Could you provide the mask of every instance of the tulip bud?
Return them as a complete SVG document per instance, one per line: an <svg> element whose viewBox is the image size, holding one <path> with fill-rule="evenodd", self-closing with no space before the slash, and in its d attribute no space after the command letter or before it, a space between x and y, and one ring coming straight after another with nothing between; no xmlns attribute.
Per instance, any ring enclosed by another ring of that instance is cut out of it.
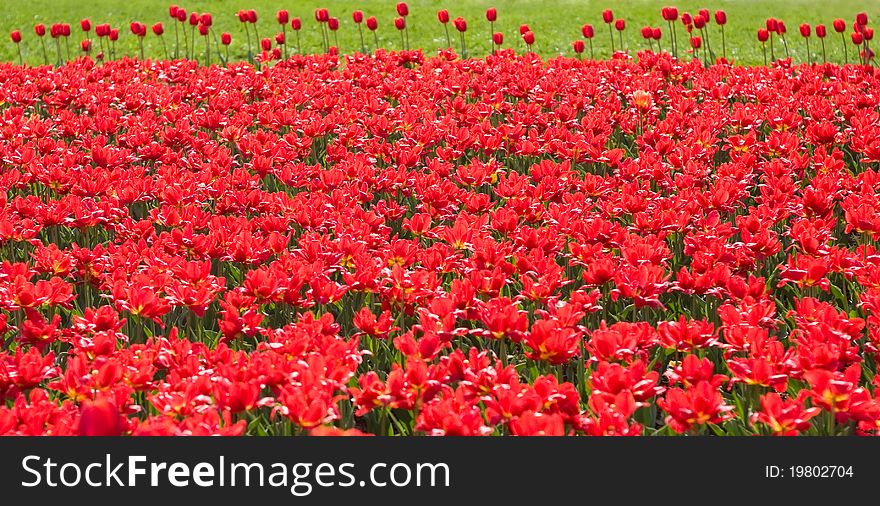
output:
<svg viewBox="0 0 880 506"><path fill-rule="evenodd" d="M10 37L12 41L16 44L20 43L22 39L22 35L20 31L19 30L15 30L10 33Z"/></svg>
<svg viewBox="0 0 880 506"><path fill-rule="evenodd" d="M71 35L71 28L69 24L65 23L64 22L61 26L63 36L68 37Z"/></svg>
<svg viewBox="0 0 880 506"><path fill-rule="evenodd" d="M706 23L708 23L710 18L710 13L708 9L702 8L704 9L699 9L698 14L698 15L704 19Z"/></svg>
<svg viewBox="0 0 880 506"><path fill-rule="evenodd" d="M91 48L91 40L87 39L83 40L82 40L80 45L83 52L88 53L90 52Z"/></svg>
<svg viewBox="0 0 880 506"><path fill-rule="evenodd" d="M697 15L697 16L693 18L693 24L695 28L699 30L704 28L706 24L706 20L703 16L699 15Z"/></svg>
<svg viewBox="0 0 880 506"><path fill-rule="evenodd" d="M526 44L530 46L534 44L535 40L535 36L533 32L532 31L528 31L524 34L523 35L523 39L525 43Z"/></svg>
<svg viewBox="0 0 880 506"><path fill-rule="evenodd" d="M717 10L714 14L715 21L718 25L722 26L726 24L727 20L726 12L722 10Z"/></svg>
<svg viewBox="0 0 880 506"><path fill-rule="evenodd" d="M406 17L409 13L408 6L405 2L399 2L396 6L396 8L398 15L402 17Z"/></svg>
<svg viewBox="0 0 880 506"><path fill-rule="evenodd" d="M183 8L177 10L177 20L180 22L185 22L187 18L186 12Z"/></svg>
<svg viewBox="0 0 880 506"><path fill-rule="evenodd" d="M265 51L270 51L272 47L272 41L268 38L262 38L260 42L262 50Z"/></svg>
<svg viewBox="0 0 880 506"><path fill-rule="evenodd" d="M574 52L578 54L582 54L584 52L585 48L585 43L581 40L577 40L573 42L573 48Z"/></svg>
<svg viewBox="0 0 880 506"><path fill-rule="evenodd" d="M240 10L237 13L238 18L241 23L244 23L248 21L247 12L248 11Z"/></svg>
<svg viewBox="0 0 880 506"><path fill-rule="evenodd" d="M362 23L364 15L362 11L358 10L355 10L352 14L352 16L354 23L358 24Z"/></svg>
<svg viewBox="0 0 880 506"><path fill-rule="evenodd" d="M652 38L652 31L651 27L647 26L641 28L640 32L643 38L647 40Z"/></svg>
<svg viewBox="0 0 880 506"><path fill-rule="evenodd" d="M802 23L799 27L799 30L802 37L806 38L810 37L811 33L811 29L810 25L806 23Z"/></svg>
<svg viewBox="0 0 880 506"><path fill-rule="evenodd" d="M374 16L372 16L366 19L366 25L369 30L373 31L377 30L378 25L377 20Z"/></svg>
<svg viewBox="0 0 880 506"><path fill-rule="evenodd" d="M198 25L198 30L201 36L206 36L209 34L209 26L201 24Z"/></svg>
<svg viewBox="0 0 880 506"><path fill-rule="evenodd" d="M757 34L758 40L763 43L769 40L769 31L764 28L760 28L762 29L758 29Z"/></svg>
<svg viewBox="0 0 880 506"><path fill-rule="evenodd" d="M437 16L440 23L444 24L448 23L450 19L449 14L447 10L443 9L443 10L438 11Z"/></svg>
<svg viewBox="0 0 880 506"><path fill-rule="evenodd" d="M486 17L487 21L491 22L495 22L497 19L497 12L496 8L488 8L486 12Z"/></svg>
<svg viewBox="0 0 880 506"><path fill-rule="evenodd" d="M253 24L257 22L258 18L257 14L255 10L248 10L247 13L247 19L249 23Z"/></svg>
<svg viewBox="0 0 880 506"><path fill-rule="evenodd" d="M659 41L662 37L662 33L660 28L655 26L652 30L652 38Z"/></svg>
<svg viewBox="0 0 880 506"><path fill-rule="evenodd" d="M690 39L690 43L693 49L698 49L701 47L702 43L702 39L699 37L693 37Z"/></svg>
<svg viewBox="0 0 880 506"><path fill-rule="evenodd" d="M286 10L279 10L276 14L276 19L279 24L286 25L289 21L289 12Z"/></svg>
<svg viewBox="0 0 880 506"><path fill-rule="evenodd" d="M208 27L212 26L213 18L212 20L212 15L209 13L205 13L200 16L200 23L205 26Z"/></svg>
<svg viewBox="0 0 880 506"><path fill-rule="evenodd" d="M661 14L664 20L669 22L678 20L678 11L676 7L665 7L661 9Z"/></svg>
<svg viewBox="0 0 880 506"><path fill-rule="evenodd" d="M681 15L681 20L684 25L691 25L693 22L693 18L690 13L686 12Z"/></svg>
<svg viewBox="0 0 880 506"><path fill-rule="evenodd" d="M284 45L285 43L285 37L283 32L280 32L275 35L275 43L278 45Z"/></svg>
<svg viewBox="0 0 880 506"><path fill-rule="evenodd" d="M198 13L194 12L191 12L189 16L189 24L194 27L194 26L198 25L200 21L200 17Z"/></svg>
<svg viewBox="0 0 880 506"><path fill-rule="evenodd" d="M530 27L526 24L522 24L521 26L520 24L519 31L521 35L522 35L529 31L530 31Z"/></svg>
<svg viewBox="0 0 880 506"><path fill-rule="evenodd" d="M453 20L453 23L457 31L461 32L465 32L467 28L466 20L462 17L458 17Z"/></svg>
<svg viewBox="0 0 880 506"><path fill-rule="evenodd" d="M869 41L873 40L873 28L869 27L864 27L863 31L862 32L864 40Z"/></svg>
<svg viewBox="0 0 880 506"><path fill-rule="evenodd" d="M118 40L119 36L119 29L115 28L114 28L112 29L111 29L108 35L109 40L114 42Z"/></svg>
<svg viewBox="0 0 880 506"><path fill-rule="evenodd" d="M613 10L607 9L602 12L602 16L603 20L606 24L611 24L614 20Z"/></svg>
<svg viewBox="0 0 880 506"><path fill-rule="evenodd" d="M230 45L232 41L232 37L230 33L224 32L221 35L220 40L221 38L221 43L226 46Z"/></svg>
<svg viewBox="0 0 880 506"><path fill-rule="evenodd" d="M297 17L296 17L292 19L290 23L293 30L297 31L301 30L301 19Z"/></svg>
<svg viewBox="0 0 880 506"><path fill-rule="evenodd" d="M835 32L840 33L844 32L846 29L846 24L844 20L839 18L834 20L832 24L835 31Z"/></svg>
<svg viewBox="0 0 880 506"><path fill-rule="evenodd" d="M161 22L158 22L153 25L152 26L152 32L157 36L162 36L164 32L164 28Z"/></svg>
<svg viewBox="0 0 880 506"><path fill-rule="evenodd" d="M177 5L170 5L169 8L169 16L172 18L176 19L179 8Z"/></svg>
<svg viewBox="0 0 880 506"><path fill-rule="evenodd" d="M825 25L819 24L820 25L816 25L815 29L816 35L819 38L825 38L827 34L827 33Z"/></svg>
<svg viewBox="0 0 880 506"><path fill-rule="evenodd" d="M335 31L339 29L339 19L335 17L330 17L327 22L328 24L328 29L332 31Z"/></svg>
<svg viewBox="0 0 880 506"><path fill-rule="evenodd" d="M99 399L92 401L86 401L81 405L78 434L81 436L120 436L124 430L122 417L115 405L104 399Z"/></svg>
<svg viewBox="0 0 880 506"><path fill-rule="evenodd" d="M395 27L399 30L403 30L406 26L405 22L405 18L401 16L400 16L396 18L395 17L394 23Z"/></svg>
<svg viewBox="0 0 880 506"><path fill-rule="evenodd" d="M88 19L82 19L80 23L81 29L85 32L89 32L91 29L92 25L90 20Z"/></svg>
<svg viewBox="0 0 880 506"><path fill-rule="evenodd" d="M583 37L589 39L593 38L595 34L593 25L588 24L584 24L582 28L582 33Z"/></svg>
<svg viewBox="0 0 880 506"><path fill-rule="evenodd" d="M46 32L46 28L44 24L36 24L34 27L35 34L40 37L41 37L45 36Z"/></svg>
<svg viewBox="0 0 880 506"><path fill-rule="evenodd" d="M625 28L625 20L621 18L622 19L617 19L614 24L616 30L619 31L623 31Z"/></svg>
<svg viewBox="0 0 880 506"><path fill-rule="evenodd" d="M499 32L495 32L492 37L494 45L501 46L503 43L503 33Z"/></svg>
<svg viewBox="0 0 880 506"><path fill-rule="evenodd" d="M867 25L868 21L868 17L867 13L863 12L861 12L856 15L856 21L859 25L863 26Z"/></svg>
<svg viewBox="0 0 880 506"><path fill-rule="evenodd" d="M858 45L857 46L862 44L864 40L863 34L858 32L853 32L851 35L851 39L853 43L853 44Z"/></svg>
<svg viewBox="0 0 880 506"><path fill-rule="evenodd" d="M787 31L785 24L783 20L778 20L777 24L777 28L776 30L777 34L784 35Z"/></svg>

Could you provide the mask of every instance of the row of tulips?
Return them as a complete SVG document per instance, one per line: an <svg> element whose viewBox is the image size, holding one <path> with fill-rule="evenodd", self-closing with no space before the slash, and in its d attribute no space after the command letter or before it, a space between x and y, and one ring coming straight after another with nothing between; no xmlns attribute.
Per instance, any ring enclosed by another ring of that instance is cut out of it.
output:
<svg viewBox="0 0 880 506"><path fill-rule="evenodd" d="M727 16L726 11L701 9L695 14L681 12L676 7L663 7L660 14L669 29L668 51L676 57L702 58L704 64L729 61L725 31ZM228 63L232 35L225 31L218 36L212 29L213 18L210 13L187 12L185 8L173 4L168 10L174 30L174 43L171 51L164 39L165 27L161 21L153 24L150 31L161 40L162 55L166 58L203 59L204 63L211 64L213 51L222 63ZM287 32L288 26L296 36L295 53L303 53L300 34L303 28L302 18L290 16L287 10L278 11L275 18L281 30L272 37L261 37L258 30L258 16L256 10L241 10L237 15L245 33L248 60L256 63L287 59L289 55ZM787 30L784 21L769 17L765 27L758 29L757 36L767 65L767 45L769 41L770 62L777 59L774 41L778 36L787 58L792 58L785 36ZM315 22L320 33L322 50L326 53L339 53L338 33L341 25L339 18L332 16L327 8L318 8L315 12ZM873 29L868 27L867 13L858 13L849 39L856 48L859 63L874 63L874 54L869 44L873 37ZM352 20L358 31L361 53L379 50L380 45L377 33L379 24L375 16L367 17L363 11L354 10ZM443 27L448 49L453 46L449 28L450 22L458 35L460 56L467 58L469 54L465 36L468 25L463 17L451 18L448 10L444 9L437 12L437 19ZM116 43L120 34L119 29L105 24L94 27L99 46L94 56L99 60L116 58ZM602 14L602 20L608 27L611 53L626 50L623 35L627 25L625 19L616 17L611 9L606 9ZM48 32L56 46L56 65L71 58L69 43L72 28L66 23L52 24ZM809 42L813 33L820 40L823 63L828 61L825 39L828 32L825 25L812 26L804 23L798 27L806 48L806 63L814 62ZM410 50L408 23L409 7L404 1L396 5L397 16L393 23L400 36L400 50ZM594 25L586 24L581 27L582 38L572 42L572 51L580 58L589 49L590 59L596 59L593 43L595 32ZM492 52L504 47L504 34L493 29L499 13L496 8L488 8L485 14ZM643 26L640 33L650 51L663 52L663 29L658 26ZM145 24L135 21L130 24L130 33L138 38L139 58L145 58L143 40L149 34ZM92 55L91 20L85 19L79 23L86 38L81 40L80 47L84 55ZM848 23L841 19L835 19L832 24L834 31L840 34L843 45L843 63L849 63L846 32ZM518 31L527 52L532 52L536 35L526 23ZM40 40L44 64L51 61L44 37L47 33L46 25L36 24L33 30ZM712 49L710 24L714 18L722 44L720 55ZM21 45L24 37L18 29L9 35L17 46L20 64L24 61ZM676 26L680 24L687 37L687 49L680 50ZM364 36L364 28L373 34L373 46L369 47ZM196 33L205 39L197 44ZM65 43L63 54L61 40Z"/></svg>
<svg viewBox="0 0 880 506"><path fill-rule="evenodd" d="M0 434L287 434L472 435L879 434L880 380L875 371L880 345L880 94L880 73L870 66L795 65L786 60L755 68L715 65L648 51L602 61L539 57L503 49L482 59L462 59L448 49L428 58L421 51L296 55L265 68L244 63L204 66L191 60L79 59L58 68L0 65Z"/></svg>

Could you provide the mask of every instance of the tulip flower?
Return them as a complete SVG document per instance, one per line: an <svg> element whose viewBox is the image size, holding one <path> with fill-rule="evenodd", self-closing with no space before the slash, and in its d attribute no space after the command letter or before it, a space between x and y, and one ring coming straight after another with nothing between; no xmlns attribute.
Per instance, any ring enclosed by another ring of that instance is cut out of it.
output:
<svg viewBox="0 0 880 506"><path fill-rule="evenodd" d="M615 49L613 33L613 27L614 19L613 10L607 9L602 12L602 16L603 20L608 27L612 54L615 52Z"/></svg>
<svg viewBox="0 0 880 506"><path fill-rule="evenodd" d="M619 35L620 50L623 51L625 50L624 47L622 35L626 25L624 19L620 18L614 22L614 27L617 31Z"/></svg>
<svg viewBox="0 0 880 506"><path fill-rule="evenodd" d="M165 44L163 35L164 33L164 25L160 22L156 22L151 28L152 32L159 38L163 47L163 50L166 60L169 56L166 44Z"/></svg>
<svg viewBox="0 0 880 506"><path fill-rule="evenodd" d="M573 50L579 59L582 59L582 55L585 50L585 45L583 40L575 40L572 44Z"/></svg>
<svg viewBox="0 0 880 506"><path fill-rule="evenodd" d="M808 60L808 64L812 63L810 51L809 46L809 38L811 34L811 27L808 23L803 23L799 25L799 31L805 42Z"/></svg>
<svg viewBox="0 0 880 506"><path fill-rule="evenodd" d="M500 47L503 43L503 33L499 32L494 32L492 37L493 49L493 54L494 54L496 50L495 46L496 46Z"/></svg>
<svg viewBox="0 0 880 506"><path fill-rule="evenodd" d="M232 38L231 34L227 32L222 32L220 38L221 43L225 49L225 61L229 63L229 47L232 42Z"/></svg>
<svg viewBox="0 0 880 506"><path fill-rule="evenodd" d="M297 46L297 53L301 53L301 47L300 32L302 27L302 23L300 17L295 17L290 20L290 25L292 29L296 34Z"/></svg>
<svg viewBox="0 0 880 506"><path fill-rule="evenodd" d="M439 22L443 25L447 41L447 47L451 49L451 40L448 28L448 24L450 19L449 14L447 10L443 9L443 10L438 11L437 16Z"/></svg>
<svg viewBox="0 0 880 506"><path fill-rule="evenodd" d="M717 10L714 14L715 22L720 27L722 42L722 55L725 60L727 59L726 54L726 48L725 27L727 20L726 12L722 10Z"/></svg>
<svg viewBox="0 0 880 506"><path fill-rule="evenodd" d="M92 27L91 21L90 20L86 18L81 20L80 25L83 32L90 32Z"/></svg>
<svg viewBox="0 0 880 506"><path fill-rule="evenodd" d="M776 32L780 37L786 52L786 57L790 59L790 55L789 48L785 36L787 29L785 24L783 20L777 20L777 28Z"/></svg>
<svg viewBox="0 0 880 506"><path fill-rule="evenodd" d="M757 37L759 41L762 45L762 50L764 58L764 64L767 65L766 43L769 38L769 30L765 29L766 28L762 28L757 30Z"/></svg>
<svg viewBox="0 0 880 506"><path fill-rule="evenodd" d="M124 429L123 421L124 417L120 413L116 406L104 399L99 399L92 401L84 401L80 410L80 414L78 432L79 436L118 436L122 434Z"/></svg>
<svg viewBox="0 0 880 506"><path fill-rule="evenodd" d="M465 38L465 34L467 27L466 20L462 17L458 17L453 20L453 25L459 33L460 42L461 48L461 53L463 58L467 58L467 48Z"/></svg>
<svg viewBox="0 0 880 506"><path fill-rule="evenodd" d="M588 24L582 25L582 33L583 37L587 39L589 43L590 51L590 58L595 60L592 40L595 34L593 25Z"/></svg>
<svg viewBox="0 0 880 506"><path fill-rule="evenodd" d="M276 12L276 18L277 22L281 25L282 31L282 37L286 42L286 28L289 21L289 12L286 10L280 10ZM286 44L281 44L282 57L287 60L287 53Z"/></svg>
<svg viewBox="0 0 880 506"><path fill-rule="evenodd" d="M92 44L91 40L87 39L85 39L80 42L81 50L88 55L89 55L91 51Z"/></svg>
<svg viewBox="0 0 880 506"><path fill-rule="evenodd" d="M360 39L361 43L361 52L366 54L366 48L362 29L362 25L364 18L363 12L359 10L355 10L352 14L353 21L357 26Z"/></svg>
<svg viewBox="0 0 880 506"><path fill-rule="evenodd" d="M825 48L824 39L827 35L827 31L826 26L822 24L815 25L815 31L817 38L819 38L822 48L823 59L823 63L827 63L826 49Z"/></svg>
<svg viewBox="0 0 880 506"><path fill-rule="evenodd" d="M844 55L844 60L845 64L848 64L848 56L847 45L845 37L846 23L843 19L838 18L833 21L832 25L835 31L840 34L841 38Z"/></svg>
<svg viewBox="0 0 880 506"><path fill-rule="evenodd" d="M45 41L46 29L45 25L41 23L34 25L34 32L40 39L43 56L44 64L49 65L48 54Z"/></svg>
<svg viewBox="0 0 880 506"><path fill-rule="evenodd" d="M661 9L661 14L663 18L669 26L672 36L671 46L673 56L678 57L678 52L677 35L675 27L679 18L679 13L677 7L665 7Z"/></svg>
<svg viewBox="0 0 880 506"><path fill-rule="evenodd" d="M400 19L404 19L402 31L402 37L406 36L405 37L405 50L409 50L409 41L408 28L405 22L406 17L409 13L408 5L404 2L400 2L395 6ZM397 26L397 21L395 21L395 26ZM402 28L398 28L399 30Z"/></svg>
<svg viewBox="0 0 880 506"><path fill-rule="evenodd" d="M522 35L524 41L527 47L527 49L530 53L532 50L532 45L534 44L535 40L535 36L533 32L532 31L528 31Z"/></svg>
<svg viewBox="0 0 880 506"><path fill-rule="evenodd" d="M379 44L377 35L376 31L378 27L377 19L372 16L367 18L365 23L368 29L372 32L374 37L375 49L378 50Z"/></svg>
<svg viewBox="0 0 880 506"><path fill-rule="evenodd" d="M15 30L10 33L10 37L12 41L16 46L18 52L19 58L19 64L23 66L23 57L21 49L22 34L19 30Z"/></svg>
<svg viewBox="0 0 880 506"><path fill-rule="evenodd" d="M867 13L863 12L861 12L856 15L856 23L861 26L866 26L868 22L868 18Z"/></svg>
<svg viewBox="0 0 880 506"><path fill-rule="evenodd" d="M486 10L486 18L490 25L490 29L489 33L492 34L493 42L493 53L494 51L494 23L497 19L497 9L493 7Z"/></svg>

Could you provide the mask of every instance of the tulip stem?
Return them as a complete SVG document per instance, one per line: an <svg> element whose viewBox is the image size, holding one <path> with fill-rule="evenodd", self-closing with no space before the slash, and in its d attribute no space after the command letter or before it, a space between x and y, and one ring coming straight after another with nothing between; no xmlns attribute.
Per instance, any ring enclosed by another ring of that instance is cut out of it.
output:
<svg viewBox="0 0 880 506"><path fill-rule="evenodd" d="M611 23L608 23L609 33L611 42L611 46L612 54L613 55L615 51L614 41L613 34L613 29Z"/></svg>
<svg viewBox="0 0 880 506"><path fill-rule="evenodd" d="M820 38L821 46L822 44L823 63L827 63L826 51L824 42L824 38Z"/></svg>
<svg viewBox="0 0 880 506"><path fill-rule="evenodd" d="M679 55L678 52L679 49L677 41L677 35L676 24L671 21L668 23L671 25L673 37L673 52L675 57L678 58Z"/></svg>
<svg viewBox="0 0 880 506"><path fill-rule="evenodd" d="M808 64L812 64L811 55L809 45L809 38L804 38L806 44L807 56Z"/></svg>
<svg viewBox="0 0 880 506"><path fill-rule="evenodd" d="M45 40L43 37L40 38L41 42L42 50L44 58L44 64L48 65L49 63L47 50Z"/></svg>
<svg viewBox="0 0 880 506"><path fill-rule="evenodd" d="M160 40L163 47L163 51L165 56L165 59L168 59L169 55L166 44L163 37L159 36Z"/></svg>
<svg viewBox="0 0 880 506"><path fill-rule="evenodd" d="M366 53L366 49L362 30L362 27L360 23L358 23L358 28L361 44L361 49L362 53Z"/></svg>
<svg viewBox="0 0 880 506"><path fill-rule="evenodd" d="M727 60L726 53L726 43L724 26L722 23L721 27L722 47L723 57L726 61Z"/></svg>
<svg viewBox="0 0 880 506"><path fill-rule="evenodd" d="M175 59L179 58L179 33L178 22L175 20L173 23L175 30L175 44L174 57Z"/></svg>
<svg viewBox="0 0 880 506"><path fill-rule="evenodd" d="M282 38L283 36L282 53L283 57L286 61L287 57L287 53L286 46L287 41L286 36L286 23L282 25Z"/></svg>
<svg viewBox="0 0 880 506"><path fill-rule="evenodd" d="M588 41L589 41L590 49L590 56L591 60L595 60L593 47L592 38L589 38Z"/></svg>
<svg viewBox="0 0 880 506"><path fill-rule="evenodd" d="M844 51L845 63L846 64L848 64L848 53L847 46L844 34L843 32L840 32L841 36L842 43Z"/></svg>
<svg viewBox="0 0 880 506"><path fill-rule="evenodd" d="M23 66L23 57L20 43L16 43L16 44L18 51L19 61L19 65Z"/></svg>
<svg viewBox="0 0 880 506"><path fill-rule="evenodd" d="M768 63L767 58L766 43L762 43L762 49L764 61L764 65L767 66Z"/></svg>
<svg viewBox="0 0 880 506"><path fill-rule="evenodd" d="M447 43L447 47L450 48L451 48L451 39L449 34L448 25L445 23L443 24L446 35Z"/></svg>

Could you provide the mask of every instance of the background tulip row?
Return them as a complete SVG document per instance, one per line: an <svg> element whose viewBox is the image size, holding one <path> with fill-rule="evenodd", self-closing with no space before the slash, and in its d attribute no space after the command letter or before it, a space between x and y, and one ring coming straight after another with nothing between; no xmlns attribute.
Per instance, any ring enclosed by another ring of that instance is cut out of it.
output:
<svg viewBox="0 0 880 506"><path fill-rule="evenodd" d="M742 64L759 64L772 59L789 57L799 62L851 62L870 61L872 31L865 33L852 23L858 13L872 15L860 1L826 3L784 2L716 2L713 6L691 1L677 2L674 8L663 2L647 2L610 9L562 0L552 9L543 8L540 1L495 6L489 2L471 1L444 8L428 1L398 3L373 0L335 2L330 10L318 2L279 10L279 4L262 2L224 2L222 9L211 3L195 2L168 10L158 2L133 1L122 5L101 0L85 11L80 3L60 1L41 11L39 3L16 4L0 25L7 28L14 43L0 48L0 56L12 61L55 64L84 55L105 60L124 56L159 58L188 57L204 63L246 60L277 60L295 53L371 52L379 48L387 50L423 49L428 52L451 47L461 56L483 56L503 47L521 52L534 51L546 57L562 54L606 59L621 48L633 54L644 49L670 52L682 58L699 58L708 64L722 58ZM786 20L793 32L786 35ZM845 28L836 31L840 19ZM769 18L779 23L765 25ZM843 32L845 47L838 39Z"/></svg>

